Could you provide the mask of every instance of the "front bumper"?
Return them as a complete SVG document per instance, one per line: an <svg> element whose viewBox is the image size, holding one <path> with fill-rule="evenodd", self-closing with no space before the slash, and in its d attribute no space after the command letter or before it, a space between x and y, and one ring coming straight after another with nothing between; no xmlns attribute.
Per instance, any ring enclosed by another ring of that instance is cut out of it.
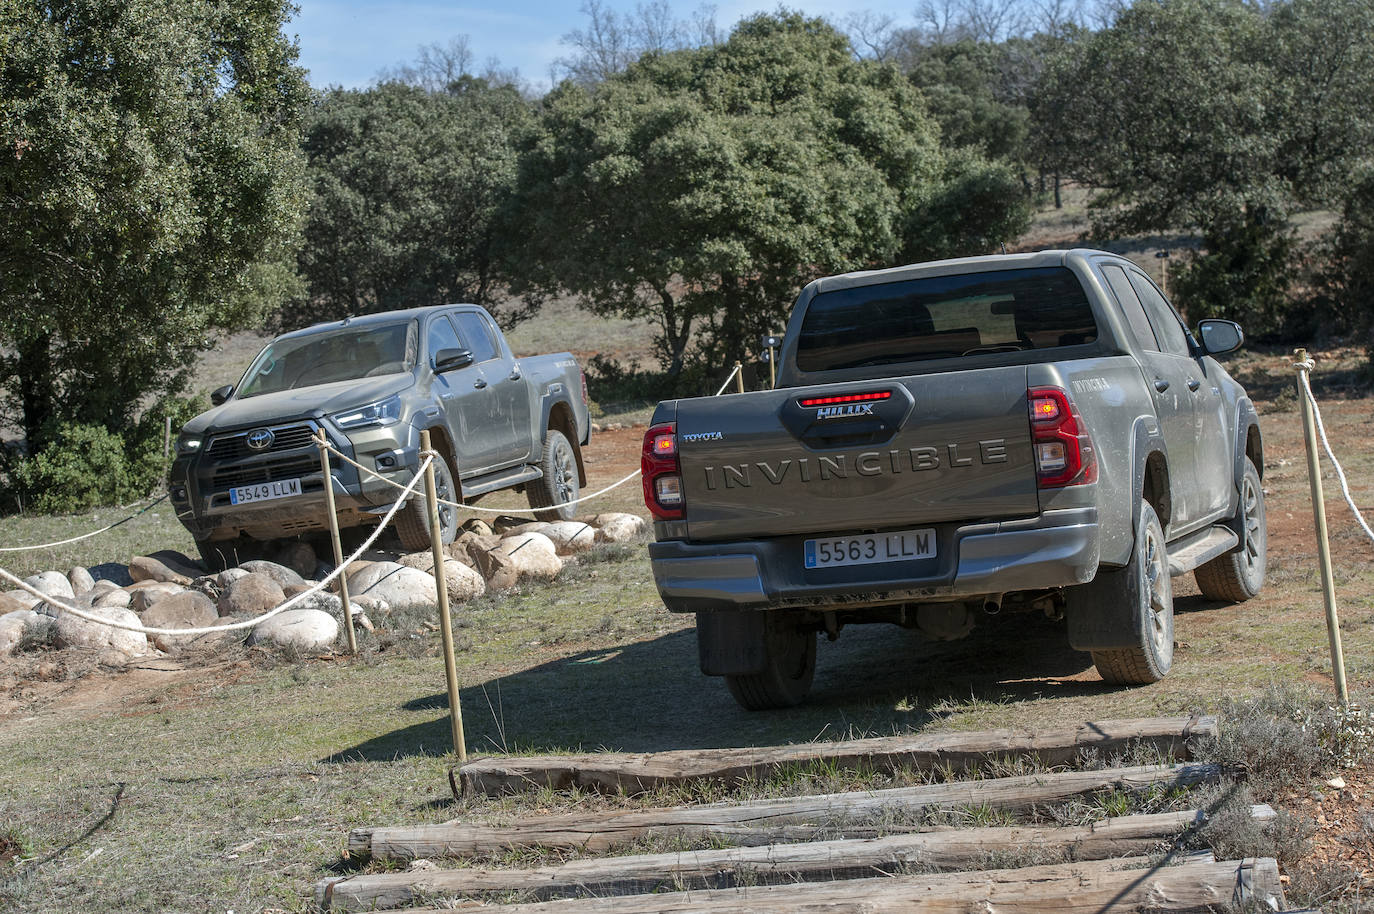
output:
<svg viewBox="0 0 1374 914"><path fill-rule="evenodd" d="M1096 507L1076 507L1046 511L1035 518L991 523L935 526L938 546L935 558L840 568L806 570L802 562L804 536L703 544L671 540L650 544L649 551L656 584L667 608L675 612L801 608L822 609L915 602L953 601L997 594L1068 586L1092 580L1098 567L1099 537Z"/></svg>

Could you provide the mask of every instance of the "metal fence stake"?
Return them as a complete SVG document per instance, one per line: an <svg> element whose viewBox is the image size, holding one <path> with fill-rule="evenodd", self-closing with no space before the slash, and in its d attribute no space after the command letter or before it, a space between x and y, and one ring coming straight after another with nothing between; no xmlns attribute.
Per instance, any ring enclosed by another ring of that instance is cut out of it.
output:
<svg viewBox="0 0 1374 914"><path fill-rule="evenodd" d="M1306 349L1296 349L1297 391L1304 429L1308 469L1316 532L1333 674L1338 698L1343 706L1349 703L1341 638L1335 596L1317 441L1311 405L1307 393L1311 385L1303 383L1304 376L1310 372L1312 365Z"/></svg>
<svg viewBox="0 0 1374 914"><path fill-rule="evenodd" d="M328 442L322 429L314 440L320 452L322 478L334 557L336 567L342 564L343 555L332 488L332 474L328 454ZM356 636L352 610L347 585L347 574L340 574L338 581L345 622L345 627L348 649L351 654L357 654Z"/></svg>
<svg viewBox="0 0 1374 914"><path fill-rule="evenodd" d="M433 458L426 467L426 494L440 626L444 656L453 745L460 764L466 763L467 757L463 726L446 580L445 563L433 461L443 458L432 450L429 431L421 431L421 455Z"/></svg>

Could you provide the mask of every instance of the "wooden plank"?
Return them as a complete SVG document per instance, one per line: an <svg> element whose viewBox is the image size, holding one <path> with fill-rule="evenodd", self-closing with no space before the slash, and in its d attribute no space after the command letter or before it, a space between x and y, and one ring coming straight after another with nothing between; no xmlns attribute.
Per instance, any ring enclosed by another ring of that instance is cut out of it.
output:
<svg viewBox="0 0 1374 914"><path fill-rule="evenodd" d="M325 879L317 883L316 900L323 910L357 912L404 907L434 896L474 896L482 893L521 892L542 900L575 896L604 896L755 885L851 879L918 868L971 869L987 863L996 854L1033 852L1062 860L1069 853L1079 861L1144 854L1207 817L1201 809L1169 813L1120 817L1077 826L1030 826L948 829L865 840L840 840L753 847L586 859L532 869L472 868L379 874ZM1251 814L1259 820L1272 819L1275 812L1269 806L1255 806Z"/></svg>
<svg viewBox="0 0 1374 914"><path fill-rule="evenodd" d="M544 787L559 789L583 788L630 794L699 779L718 779L730 783L764 775L779 767L818 761L847 768L889 771L900 767L965 769L973 765L1014 756L1033 755L1048 765L1074 764L1084 750L1095 750L1104 757L1142 743L1158 749L1165 758L1190 759L1188 744L1192 738L1217 733L1216 717L1197 716L1088 722L1075 727L1041 730L1007 729L971 732L920 733L901 736L780 746L666 751L655 753L602 753L585 755L489 758L469 762L459 770L464 792L494 795Z"/></svg>
<svg viewBox="0 0 1374 914"><path fill-rule="evenodd" d="M406 859L500 853L518 846L598 852L649 837L682 837L690 840L716 835L744 845L764 845L783 840L804 840L825 829L832 838L836 829L848 823L866 824L879 816L913 816L928 808L968 805L1013 809L1059 802L1101 789L1145 789L1156 785L1187 786L1217 780L1222 772L1218 765L1192 763L1168 766L1150 766L1067 772L937 784L913 787L733 803L604 812L581 812L516 820L502 825L455 823L407 827L379 827L354 830L349 837L349 854L384 859Z"/></svg>
<svg viewBox="0 0 1374 914"><path fill-rule="evenodd" d="M1252 898L1265 908L1284 904L1277 863L1273 858L1153 866L1138 858L919 876L890 876L838 882L761 886L604 898L574 899L482 908L494 914L679 914L708 911L712 914L911 914L969 914L970 910L1000 914L1101 914L1106 911L1198 912L1227 908ZM436 914L461 908L414 909L411 914Z"/></svg>

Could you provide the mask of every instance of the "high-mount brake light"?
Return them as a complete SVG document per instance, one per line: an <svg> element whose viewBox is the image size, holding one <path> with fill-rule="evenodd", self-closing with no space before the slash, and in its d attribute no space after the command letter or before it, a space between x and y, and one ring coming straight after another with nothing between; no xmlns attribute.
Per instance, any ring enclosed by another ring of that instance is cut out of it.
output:
<svg viewBox="0 0 1374 914"><path fill-rule="evenodd" d="M806 408L833 405L865 402L880 401L890 399L892 395L892 391L880 391L855 394L800 399L799 405Z"/></svg>
<svg viewBox="0 0 1374 914"><path fill-rule="evenodd" d="M1027 392L1034 452L1039 489L1058 488L1097 482L1098 470L1094 447L1082 419L1067 392L1059 387L1030 388Z"/></svg>
<svg viewBox="0 0 1374 914"><path fill-rule="evenodd" d="M645 434L642 451L641 462L643 494L646 506L656 519L665 520L682 519L685 515L685 499L677 450L675 422L652 426Z"/></svg>

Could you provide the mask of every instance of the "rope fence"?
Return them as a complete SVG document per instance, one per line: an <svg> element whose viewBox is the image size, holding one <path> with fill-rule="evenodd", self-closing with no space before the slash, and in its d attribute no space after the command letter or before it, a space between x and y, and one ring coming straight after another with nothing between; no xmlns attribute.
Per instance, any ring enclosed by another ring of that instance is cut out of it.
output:
<svg viewBox="0 0 1374 914"><path fill-rule="evenodd" d="M66 545L90 538L116 528L140 516L168 498L168 494L165 493L138 511L100 529L66 539L45 544L11 547L0 547L0 553L34 551Z"/></svg>
<svg viewBox="0 0 1374 914"><path fill-rule="evenodd" d="M1310 405L1323 448L1335 471L1341 486L1345 501L1360 526L1369 539L1374 543L1374 532L1356 503L1350 490L1347 477L1330 444L1318 405L1310 386L1309 373L1314 364L1309 358L1304 364L1307 370L1299 371L1298 375L1303 395Z"/></svg>

